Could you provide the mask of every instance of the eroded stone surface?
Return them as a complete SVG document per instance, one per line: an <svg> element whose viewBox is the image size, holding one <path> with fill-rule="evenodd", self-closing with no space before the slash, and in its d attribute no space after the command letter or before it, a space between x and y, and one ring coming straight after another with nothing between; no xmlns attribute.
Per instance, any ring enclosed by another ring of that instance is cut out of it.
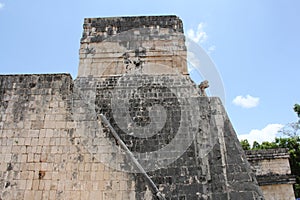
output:
<svg viewBox="0 0 300 200"><path fill-rule="evenodd" d="M251 150L246 151L247 158L251 165L257 177L258 182L263 192L264 196L266 200L277 199L294 199L293 185L296 181L295 176L292 176L289 161L289 156L288 149L280 148L278 149Z"/></svg>
<svg viewBox="0 0 300 200"><path fill-rule="evenodd" d="M262 194L220 100L215 97L200 97L200 92L186 73L186 50L181 20L175 16L162 16L158 17L107 18L85 19L83 39L81 39L79 73L75 81L67 74L28 75L0 76L0 143L1 147L0 184L1 199L116 199L128 200L157 199L146 183L142 174L136 173L134 165L98 117L100 113L104 114L117 132L142 165L166 199L262 199Z"/></svg>
<svg viewBox="0 0 300 200"><path fill-rule="evenodd" d="M166 74L179 74L187 74L186 57L186 52L185 39L183 33L182 22L177 16L146 16L144 17L128 17L106 18L91 18L85 19L83 35L81 40L80 53L80 60L78 73L78 77L84 77L91 76L96 77L116 75L120 75L127 73L134 69L138 69L147 73Z"/></svg>

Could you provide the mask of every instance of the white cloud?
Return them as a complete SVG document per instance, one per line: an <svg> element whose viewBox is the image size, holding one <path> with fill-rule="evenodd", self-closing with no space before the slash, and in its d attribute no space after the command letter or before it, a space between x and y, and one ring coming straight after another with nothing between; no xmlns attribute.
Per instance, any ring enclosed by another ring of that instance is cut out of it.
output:
<svg viewBox="0 0 300 200"><path fill-rule="evenodd" d="M187 65L188 73L190 74L194 69L194 67L190 64Z"/></svg>
<svg viewBox="0 0 300 200"><path fill-rule="evenodd" d="M247 97L239 96L235 97L235 99L233 101L234 104L238 106L240 106L244 108L252 108L258 106L259 102L259 98L257 97L253 97L249 95L245 96Z"/></svg>
<svg viewBox="0 0 300 200"><path fill-rule="evenodd" d="M213 45L209 47L208 50L208 54L209 54L216 50L216 46L214 45Z"/></svg>
<svg viewBox="0 0 300 200"><path fill-rule="evenodd" d="M188 69L189 73L196 68L195 67L195 66L199 66L200 64L200 62L196 55L192 52L190 51L189 51L187 53L187 59L189 63L188 64Z"/></svg>
<svg viewBox="0 0 300 200"><path fill-rule="evenodd" d="M214 45L209 44L208 37L207 33L204 30L205 24L206 23L203 22L199 23L196 31L193 30L195 29L191 29L187 30L187 35L185 36L191 40L196 43L201 44L202 48L204 48L206 50L207 54L210 54L216 50L216 46Z"/></svg>
<svg viewBox="0 0 300 200"><path fill-rule="evenodd" d="M187 36L192 40L197 43L200 42L200 43L204 43L207 39L207 33L203 30L204 26L204 23L202 22L198 24L197 30L196 33L193 29L189 29L187 32Z"/></svg>
<svg viewBox="0 0 300 200"><path fill-rule="evenodd" d="M268 124L266 127L260 130L256 129L251 130L248 134L244 134L238 135L239 140L242 140L247 139L250 145L252 146L253 142L256 141L260 143L266 141L273 142L278 132L284 125L280 124Z"/></svg>
<svg viewBox="0 0 300 200"><path fill-rule="evenodd" d="M4 4L0 2L0 9L4 8L5 4Z"/></svg>

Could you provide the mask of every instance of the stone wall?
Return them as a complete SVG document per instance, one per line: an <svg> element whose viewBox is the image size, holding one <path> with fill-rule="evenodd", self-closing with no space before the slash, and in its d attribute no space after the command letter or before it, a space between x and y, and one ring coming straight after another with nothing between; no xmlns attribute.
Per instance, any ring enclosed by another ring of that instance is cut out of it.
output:
<svg viewBox="0 0 300 200"><path fill-rule="evenodd" d="M98 151L103 153L109 148L105 144L114 142L110 135L101 135L103 132L95 122L96 116L83 109L89 109L88 105L84 108L85 103L69 75L61 74L53 75L29 75L1 76L1 159L1 199L8 199L145 199L150 199L154 198L148 188L142 176L138 174L127 173L113 169L114 165L103 163L105 155L98 155ZM230 124L219 99L215 98L197 98L198 105L200 105L203 122L200 127L204 133L198 133L193 144L174 163L149 173L151 177L168 199L233 199L241 197L249 199L256 197L254 178L242 158L243 156ZM208 133L215 135L217 139L216 143L208 154L202 157L201 146L205 144L204 140ZM100 132L97 138L102 140L97 140L99 151L89 149L88 143L90 138L82 136L94 131ZM145 151L152 151L153 146L144 145ZM137 151L140 146L136 146L131 151ZM124 161L121 157L117 162L123 163Z"/></svg>
<svg viewBox="0 0 300 200"><path fill-rule="evenodd" d="M295 182L295 177L291 173L289 161L289 156L288 149L266 149L264 150L256 150L246 151L247 158L251 165L253 170L257 176L258 182L264 194L265 200L270 200L277 199L275 200L283 199L281 200L288 199L295 199L294 195L293 186Z"/></svg>
<svg viewBox="0 0 300 200"><path fill-rule="evenodd" d="M76 125L73 114L75 108L73 106L77 99L73 96L73 89L74 85L71 76L67 74L50 74L48 75L28 75L0 76L1 90L1 134L0 139L1 143L0 192L0 199L109 199L134 199L134 183L131 179L129 174L112 170L94 158L81 144L82 138L76 132Z"/></svg>
<svg viewBox="0 0 300 200"><path fill-rule="evenodd" d="M294 194L294 192L293 187L289 184L282 184L278 185L274 184L275 185L265 185L261 186L261 188L264 194L265 198L265 199L270 200L294 200L295 198L293 194Z"/></svg>
<svg viewBox="0 0 300 200"><path fill-rule="evenodd" d="M220 99L216 97L200 97L198 89L186 72L186 50L181 20L175 16L161 16L157 17L134 17L86 19L80 52L79 74L75 81L67 74L27 75L0 75L0 129L1 161L0 174L0 199L99 199L145 200L158 199L157 191L167 200L214 199L263 199L255 177L246 158ZM100 119L100 114L104 115L135 158L141 165L146 173L137 168L129 154L120 146L120 142L112 136L112 130ZM146 174L150 177L158 191L147 181Z"/></svg>

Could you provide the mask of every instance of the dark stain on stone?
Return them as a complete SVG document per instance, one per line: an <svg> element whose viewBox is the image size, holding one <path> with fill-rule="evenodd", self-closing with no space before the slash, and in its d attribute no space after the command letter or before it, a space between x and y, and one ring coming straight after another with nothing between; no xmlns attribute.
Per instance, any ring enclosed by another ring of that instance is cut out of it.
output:
<svg viewBox="0 0 300 200"><path fill-rule="evenodd" d="M5 188L8 188L11 184L9 181L5 183Z"/></svg>
<svg viewBox="0 0 300 200"><path fill-rule="evenodd" d="M157 27L169 29L170 31L183 33L183 25L181 19L173 15L165 16L148 16L128 17L106 18L86 18L83 26L84 28L89 27L94 27L96 30L96 32L107 33L108 37L103 35L96 35L91 38L91 42L101 42L114 34L112 29L115 28L117 34L123 32L129 31L133 29L144 29L152 27ZM84 32L82 36L81 41L82 42L90 35Z"/></svg>
<svg viewBox="0 0 300 200"><path fill-rule="evenodd" d="M3 106L4 110L6 110L8 106L8 101L4 101L4 97L6 93L5 84L6 86L4 79L3 80L1 76L0 79L1 77L0 82L0 110Z"/></svg>
<svg viewBox="0 0 300 200"><path fill-rule="evenodd" d="M82 162L83 162L84 158L83 155L79 154L76 159L77 161Z"/></svg>
<svg viewBox="0 0 300 200"><path fill-rule="evenodd" d="M14 122L18 122L24 120L25 113L27 110L27 106L28 108L30 96L28 91L30 90L26 89L22 89L24 90L20 90L16 93L19 93L17 101L13 104L13 110Z"/></svg>
<svg viewBox="0 0 300 200"><path fill-rule="evenodd" d="M131 151L143 153L156 151L169 144L176 135L179 129L181 121L181 115L180 102L174 93L167 87L153 82L153 77L145 75L140 77L133 77L121 81L127 81L129 85L136 81L141 80L146 81L142 86L137 88L129 97L129 114L135 126L141 127L145 127L151 123L151 119L149 109L155 106L162 106L166 112L166 122L162 128L163 129L157 131L158 133L150 137L146 140L132 136L124 132L117 124L114 118L110 102L111 102L111 92L116 84L116 80L112 79L108 79L101 84L97 89L96 98L95 102L96 106L95 110L97 114L103 113L124 142ZM169 82L174 81L171 77L157 77L159 80ZM114 140L108 128L104 128L104 132L110 139ZM160 118L160 116L158 115L152 117ZM156 131L155 129L149 131L151 132ZM111 88L106 86L111 85Z"/></svg>
<svg viewBox="0 0 300 200"><path fill-rule="evenodd" d="M41 170L40 170L38 175L40 180L44 178L46 174L46 172Z"/></svg>
<svg viewBox="0 0 300 200"><path fill-rule="evenodd" d="M75 180L77 179L78 173L77 172L73 172L72 175L72 179Z"/></svg>
<svg viewBox="0 0 300 200"><path fill-rule="evenodd" d="M13 170L13 167L11 163L8 163L7 167L7 171L9 171Z"/></svg>
<svg viewBox="0 0 300 200"><path fill-rule="evenodd" d="M69 137L69 139L72 145L76 144L75 143L74 130L75 129L67 129L67 134Z"/></svg>
<svg viewBox="0 0 300 200"><path fill-rule="evenodd" d="M36 85L36 83L29 83L29 87L32 88L34 88Z"/></svg>

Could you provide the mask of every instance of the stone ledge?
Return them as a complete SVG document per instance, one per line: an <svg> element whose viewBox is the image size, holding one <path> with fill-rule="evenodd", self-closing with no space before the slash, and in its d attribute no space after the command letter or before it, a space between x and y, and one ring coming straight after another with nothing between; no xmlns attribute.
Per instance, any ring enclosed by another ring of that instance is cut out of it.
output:
<svg viewBox="0 0 300 200"><path fill-rule="evenodd" d="M289 158L289 156L288 149L284 148L280 148L276 149L271 149L253 150L246 150L245 153L247 158L249 162L256 160L273 159L285 158Z"/></svg>
<svg viewBox="0 0 300 200"><path fill-rule="evenodd" d="M18 94L24 93L28 94L32 94L38 90L39 90L45 94L47 93L45 89L56 89L60 88L61 91L68 91L72 86L74 81L73 80L71 75L66 73L63 73L59 74L16 74L4 75L0 75L0 95L4 95L5 91L8 90L13 90L18 89Z"/></svg>
<svg viewBox="0 0 300 200"><path fill-rule="evenodd" d="M97 31L101 31L105 32L107 31L106 27L109 26L113 26L120 27L122 31L126 31L126 29L142 28L146 27L155 26L159 26L162 28L173 28L174 25L178 25L176 26L176 30L182 33L183 33L183 25L181 19L178 17L174 15L167 15L163 16L139 16L127 17L123 17L91 18L85 18L83 27L89 26L96 27Z"/></svg>
<svg viewBox="0 0 300 200"><path fill-rule="evenodd" d="M163 16L142 16L124 17L90 18L85 18L83 27L85 31L82 36L81 42L83 42L86 38L90 36L90 34L100 33L100 35L94 36L92 38L92 42L102 42L108 36L115 35L115 34L131 30L131 29L150 28L158 29L163 28L169 29L175 32L183 33L183 25L182 20L178 17L174 15L167 15Z"/></svg>
<svg viewBox="0 0 300 200"><path fill-rule="evenodd" d="M261 175L257 176L257 179L259 186L267 185L284 184L292 184L296 183L296 176L294 175L289 174L285 174L283 175L270 173L270 174L265 175Z"/></svg>

